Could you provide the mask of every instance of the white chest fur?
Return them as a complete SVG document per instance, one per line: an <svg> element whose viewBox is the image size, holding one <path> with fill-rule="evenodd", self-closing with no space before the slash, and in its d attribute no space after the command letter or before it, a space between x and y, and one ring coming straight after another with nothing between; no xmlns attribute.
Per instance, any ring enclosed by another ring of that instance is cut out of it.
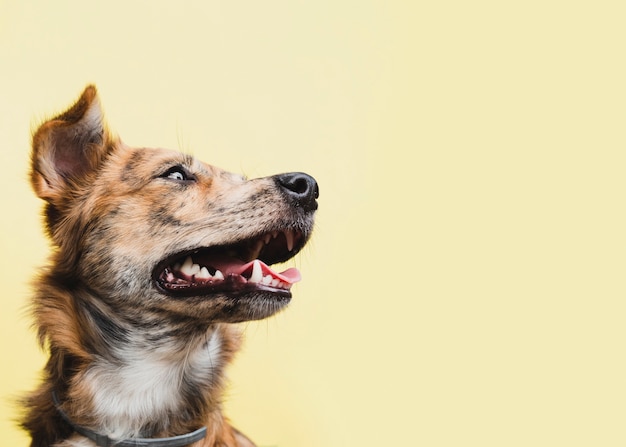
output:
<svg viewBox="0 0 626 447"><path fill-rule="evenodd" d="M96 415L101 422L102 433L112 438L121 439L140 436L140 428L154 421L167 421L169 415L178 413L182 407L181 386L185 383L210 384L215 370L221 366L221 340L218 332L212 332L207 338L184 346L165 343L156 348L148 350L131 346L118 350L118 357L123 360L119 363L99 361L89 371L86 378L93 394L94 408Z"/></svg>

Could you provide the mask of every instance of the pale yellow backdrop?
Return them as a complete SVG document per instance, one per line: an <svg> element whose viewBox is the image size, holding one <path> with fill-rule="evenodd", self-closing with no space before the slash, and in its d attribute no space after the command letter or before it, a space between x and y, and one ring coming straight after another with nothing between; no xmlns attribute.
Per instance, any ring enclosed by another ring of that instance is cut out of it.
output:
<svg viewBox="0 0 626 447"><path fill-rule="evenodd" d="M296 261L303 274L291 307L273 320L246 325L247 343L232 368L227 410L234 422L262 446L626 446L626 179L626 9L623 1L402 1L398 0L137 1L92 2L0 0L0 226L2 309L0 316L0 446L27 446L29 441L10 422L18 413L11 399L33 386L43 359L23 311L29 295L28 279L45 260L48 248L39 226L40 203L30 191L27 179L30 130L42 119L70 105L87 82L97 83L111 127L129 144L180 148L218 166L256 176L292 170L307 171L319 180L321 193L317 230L310 246Z"/></svg>

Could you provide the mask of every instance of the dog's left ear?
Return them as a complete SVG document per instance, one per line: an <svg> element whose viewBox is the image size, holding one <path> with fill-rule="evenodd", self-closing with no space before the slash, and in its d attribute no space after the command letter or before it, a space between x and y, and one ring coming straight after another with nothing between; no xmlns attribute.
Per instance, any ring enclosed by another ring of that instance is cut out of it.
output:
<svg viewBox="0 0 626 447"><path fill-rule="evenodd" d="M103 115L95 86L88 85L79 99L70 109L40 126L33 136L33 148L31 160L31 181L37 195L53 204L63 196L67 188L86 180L90 174L94 173L113 147L112 140L103 122Z"/></svg>

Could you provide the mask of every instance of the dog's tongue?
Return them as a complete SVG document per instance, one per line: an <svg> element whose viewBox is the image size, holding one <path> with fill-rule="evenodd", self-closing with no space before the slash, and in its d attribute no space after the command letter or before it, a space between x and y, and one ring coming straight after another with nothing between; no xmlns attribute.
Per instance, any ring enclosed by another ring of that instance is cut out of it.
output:
<svg viewBox="0 0 626 447"><path fill-rule="evenodd" d="M212 258L211 265L222 272L226 276L233 274L241 275L251 279L255 282L260 282L260 278L252 278L255 274L265 276L270 275L274 278L288 284L293 284L301 280L301 275L298 269L294 268L290 268L280 273L276 272L263 262L259 260L255 260L247 263L245 263L238 259L230 257L221 257L218 259ZM255 273L255 266L258 262L258 266Z"/></svg>

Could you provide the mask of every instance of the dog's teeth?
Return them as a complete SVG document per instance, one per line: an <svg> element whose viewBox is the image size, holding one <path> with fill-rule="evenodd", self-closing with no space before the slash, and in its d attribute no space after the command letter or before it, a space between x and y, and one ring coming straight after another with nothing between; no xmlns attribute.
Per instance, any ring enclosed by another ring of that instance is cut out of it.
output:
<svg viewBox="0 0 626 447"><path fill-rule="evenodd" d="M210 273L206 267L202 267L199 272L195 275L196 279L209 279L212 277Z"/></svg>
<svg viewBox="0 0 626 447"><path fill-rule="evenodd" d="M264 242L266 244L268 244L272 238L272 235L269 233L265 235Z"/></svg>
<svg viewBox="0 0 626 447"><path fill-rule="evenodd" d="M213 276L214 279L219 280L224 280L224 276L220 270L216 270L215 274Z"/></svg>
<svg viewBox="0 0 626 447"><path fill-rule="evenodd" d="M255 244L254 249L253 247L252 258L254 258L255 259L259 257L261 251L264 245L264 241L259 239Z"/></svg>
<svg viewBox="0 0 626 447"><path fill-rule="evenodd" d="M251 276L248 280L248 282L253 283L257 283L261 282L263 278L262 269L259 261L255 260L253 263L252 275Z"/></svg>
<svg viewBox="0 0 626 447"><path fill-rule="evenodd" d="M264 276L261 282L262 284L267 285L271 285L273 278L271 275L268 275Z"/></svg>
<svg viewBox="0 0 626 447"><path fill-rule="evenodd" d="M272 237L275 238L277 237L279 233L278 231L275 231L272 233Z"/></svg>
<svg viewBox="0 0 626 447"><path fill-rule="evenodd" d="M271 285L275 287L280 283L280 280L276 279L274 279L271 281Z"/></svg>
<svg viewBox="0 0 626 447"><path fill-rule="evenodd" d="M294 247L294 233L290 230L289 230L284 233L286 238L287 246L288 251L292 251Z"/></svg>
<svg viewBox="0 0 626 447"><path fill-rule="evenodd" d="M192 257L188 256L180 268L180 271L185 274L189 276L193 275L194 274L193 269L193 262Z"/></svg>
<svg viewBox="0 0 626 447"><path fill-rule="evenodd" d="M191 267L191 274L194 275L200 272L201 268L200 265L194 263Z"/></svg>

